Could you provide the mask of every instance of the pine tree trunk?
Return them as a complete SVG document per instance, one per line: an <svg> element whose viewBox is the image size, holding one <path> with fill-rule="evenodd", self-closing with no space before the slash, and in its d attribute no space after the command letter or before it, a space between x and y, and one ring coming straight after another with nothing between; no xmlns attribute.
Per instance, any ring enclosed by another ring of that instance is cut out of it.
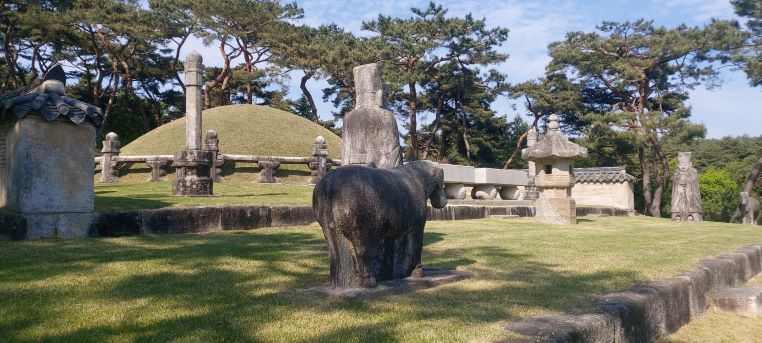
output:
<svg viewBox="0 0 762 343"><path fill-rule="evenodd" d="M669 180L670 173L669 170L669 162L660 145L655 135L655 134L649 137L652 145L652 149L661 166L661 172L657 177L657 187L653 192L651 207L649 211L651 216L656 217L661 217L661 201L663 192ZM658 172L658 169L655 165L654 172Z"/></svg>
<svg viewBox="0 0 762 343"><path fill-rule="evenodd" d="M444 96L440 93L437 98L437 106L435 114L435 119L433 123L433 128L427 140L424 150L422 159L427 160L429 156L430 151L433 140L439 128L441 120L441 114L444 101L443 102Z"/></svg>
<svg viewBox="0 0 762 343"><path fill-rule="evenodd" d="M528 133L528 131L526 131L518 138L516 146L513 152L509 158L508 158L504 164L502 169L508 169L509 165L513 162L519 151L522 144L527 137Z"/></svg>
<svg viewBox="0 0 762 343"><path fill-rule="evenodd" d="M410 160L413 161L418 160L418 151L417 128L417 97L416 84L413 82L408 83L409 93L409 111L410 123L409 134L411 142L411 153Z"/></svg>
<svg viewBox="0 0 762 343"><path fill-rule="evenodd" d="M300 87L304 95L307 99L310 106L311 113L310 114L310 120L316 123L318 122L318 116L317 109L315 103L311 94L306 86L307 81L314 75L314 72L310 71L305 73L305 75L301 78Z"/></svg>
<svg viewBox="0 0 762 343"><path fill-rule="evenodd" d="M644 147L640 146L638 149L638 156L641 168L641 179L643 186L644 213L648 215L652 215L650 211L652 204L652 194L650 182L650 169Z"/></svg>

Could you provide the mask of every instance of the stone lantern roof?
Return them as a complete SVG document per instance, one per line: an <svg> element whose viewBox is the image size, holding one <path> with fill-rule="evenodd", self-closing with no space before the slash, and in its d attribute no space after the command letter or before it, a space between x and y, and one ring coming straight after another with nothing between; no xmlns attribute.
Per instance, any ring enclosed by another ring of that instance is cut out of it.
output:
<svg viewBox="0 0 762 343"><path fill-rule="evenodd" d="M534 145L522 150L522 159L532 161L554 159L561 159L574 160L586 158L588 155L587 149L576 144L570 141L558 131L558 117L554 114L550 116L548 125L549 131L541 137L539 141Z"/></svg>
<svg viewBox="0 0 762 343"><path fill-rule="evenodd" d="M65 89L66 78L62 67L58 65L49 70L43 78L35 84L27 87L0 95L0 105L2 109L0 113L0 119L11 111L20 119L25 117L32 111L39 111L46 120L51 121L55 120L60 116L66 116L72 123L79 124L86 120L92 123L96 128L100 127L103 121L103 115L99 108L70 97L66 96Z"/></svg>

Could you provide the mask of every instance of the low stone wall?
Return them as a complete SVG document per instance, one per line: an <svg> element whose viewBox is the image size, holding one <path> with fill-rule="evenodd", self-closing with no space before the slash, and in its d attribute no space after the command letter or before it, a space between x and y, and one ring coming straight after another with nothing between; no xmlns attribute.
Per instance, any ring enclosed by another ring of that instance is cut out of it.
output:
<svg viewBox="0 0 762 343"><path fill-rule="evenodd" d="M0 211L0 240L12 240L54 238L68 238L88 236L101 236L106 237L151 234L189 233L229 230L253 229L263 227L305 225L315 222L311 206L259 205L237 205L229 206L175 207L132 211L74 214L55 219L54 224L33 216ZM510 205L497 206L501 201L483 202L488 205L457 204L438 209L428 207L428 220L463 220L487 218L492 215L516 215L520 217L531 217L535 215L535 209L530 202L517 201ZM602 215L623 216L632 215L626 210L592 207L577 207L578 216L589 215ZM56 227L54 231L48 230L49 227Z"/></svg>
<svg viewBox="0 0 762 343"><path fill-rule="evenodd" d="M429 206L428 209L427 219L432 221L445 220L457 220L478 219L485 218L489 215L485 206L457 205L450 205L439 209Z"/></svg>
<svg viewBox="0 0 762 343"><path fill-rule="evenodd" d="M175 207L151 210L145 210L125 212L107 212L101 213L97 220L91 225L89 233L92 236L117 236L150 234L189 233L231 230L251 229L264 227L279 226L305 225L315 222L311 206L278 206L242 205L238 206Z"/></svg>
<svg viewBox="0 0 762 343"><path fill-rule="evenodd" d="M675 332L681 327L704 313L708 308L712 295L720 289L738 285L758 274L762 269L762 244L745 246L733 253L722 254L712 259L701 261L698 268L674 277L602 295L592 300L597 312L584 314L562 314L537 317L509 323L505 329L535 338L531 341L553 342L651 342ZM523 342L527 340L518 340L514 342Z"/></svg>

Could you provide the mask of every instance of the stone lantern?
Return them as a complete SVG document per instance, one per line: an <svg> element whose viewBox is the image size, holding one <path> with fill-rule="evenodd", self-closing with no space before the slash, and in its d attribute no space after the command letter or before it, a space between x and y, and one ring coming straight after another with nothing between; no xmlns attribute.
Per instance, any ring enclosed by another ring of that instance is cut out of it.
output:
<svg viewBox="0 0 762 343"><path fill-rule="evenodd" d="M535 163L534 184L540 191L539 197L535 202L535 220L540 223L559 224L576 224L576 207L575 202L571 195L571 189L575 182L573 174L573 161L579 159L587 157L587 149L571 142L558 131L557 115L551 115L549 119L548 132L544 135L532 146L522 150L522 158Z"/></svg>

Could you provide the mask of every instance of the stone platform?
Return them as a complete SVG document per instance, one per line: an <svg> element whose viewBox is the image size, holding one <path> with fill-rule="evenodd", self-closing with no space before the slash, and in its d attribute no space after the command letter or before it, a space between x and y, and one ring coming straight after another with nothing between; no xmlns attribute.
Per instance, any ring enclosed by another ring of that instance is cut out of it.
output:
<svg viewBox="0 0 762 343"><path fill-rule="evenodd" d="M439 286L464 280L473 277L472 273L461 271L434 269L424 269L424 276L420 278L409 277L404 279L390 280L379 282L377 286L373 288L354 288L344 289L327 286L323 286L311 288L310 291L342 299L352 299L359 298L363 299L378 298L420 290Z"/></svg>

